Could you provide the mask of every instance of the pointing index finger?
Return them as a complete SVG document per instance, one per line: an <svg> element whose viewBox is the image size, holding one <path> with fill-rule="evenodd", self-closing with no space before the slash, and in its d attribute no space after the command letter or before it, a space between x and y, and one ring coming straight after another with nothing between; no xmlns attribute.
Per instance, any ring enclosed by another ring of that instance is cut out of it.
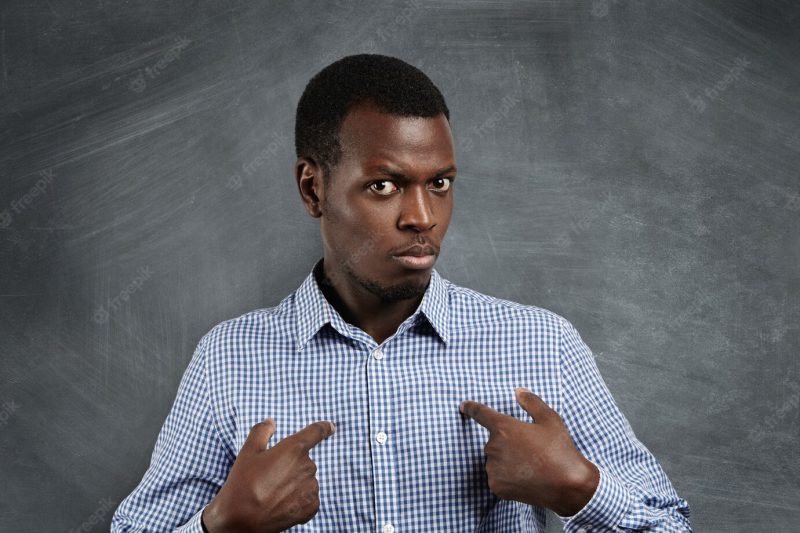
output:
<svg viewBox="0 0 800 533"><path fill-rule="evenodd" d="M494 409L479 402L473 401L464 401L460 404L459 409L462 413L478 422L482 426L488 429L492 429L501 418L503 415Z"/></svg>
<svg viewBox="0 0 800 533"><path fill-rule="evenodd" d="M334 433L335 429L333 422L327 421L317 421L307 426L293 435L307 452L309 450Z"/></svg>

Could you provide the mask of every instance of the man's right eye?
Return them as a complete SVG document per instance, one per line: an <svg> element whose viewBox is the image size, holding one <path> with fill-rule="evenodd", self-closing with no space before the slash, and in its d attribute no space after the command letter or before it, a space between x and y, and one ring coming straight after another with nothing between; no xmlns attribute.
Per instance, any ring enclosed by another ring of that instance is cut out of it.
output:
<svg viewBox="0 0 800 533"><path fill-rule="evenodd" d="M387 196L393 193L397 188L392 181L388 180L377 180L379 181L372 182L369 187L378 194ZM394 185L395 189L393 190L385 185L388 184Z"/></svg>

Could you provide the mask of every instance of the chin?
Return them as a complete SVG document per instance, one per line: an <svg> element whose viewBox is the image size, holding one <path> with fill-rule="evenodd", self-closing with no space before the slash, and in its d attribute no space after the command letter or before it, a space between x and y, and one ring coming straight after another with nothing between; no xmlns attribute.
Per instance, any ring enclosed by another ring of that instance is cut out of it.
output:
<svg viewBox="0 0 800 533"><path fill-rule="evenodd" d="M375 277L363 278L359 280L362 286L385 301L392 301L417 298L423 295L428 285L428 281L429 271L410 271L402 272L402 268L399 274L390 273L385 270L379 273Z"/></svg>

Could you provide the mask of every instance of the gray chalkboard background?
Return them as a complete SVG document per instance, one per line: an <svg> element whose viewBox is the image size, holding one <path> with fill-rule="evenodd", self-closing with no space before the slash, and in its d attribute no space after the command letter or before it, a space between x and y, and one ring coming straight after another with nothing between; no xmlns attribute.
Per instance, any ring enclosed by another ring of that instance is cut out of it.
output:
<svg viewBox="0 0 800 533"><path fill-rule="evenodd" d="M322 253L317 222L304 212L293 179L293 122L296 103L310 75L344 54L374 52L399 56L424 70L439 85L451 109L459 172L455 211L437 268L447 279L489 294L551 309L572 321L595 354L603 376L641 441L657 456L680 494L690 502L696 531L796 531L800 522L800 245L800 4L794 1L425 2L417 0L362 7L350 2L233 2L176 0L169 2L37 2L5 0L0 8L0 479L0 530L7 532L107 531L113 509L141 478L196 342L216 323L253 309L272 306L296 288Z"/></svg>

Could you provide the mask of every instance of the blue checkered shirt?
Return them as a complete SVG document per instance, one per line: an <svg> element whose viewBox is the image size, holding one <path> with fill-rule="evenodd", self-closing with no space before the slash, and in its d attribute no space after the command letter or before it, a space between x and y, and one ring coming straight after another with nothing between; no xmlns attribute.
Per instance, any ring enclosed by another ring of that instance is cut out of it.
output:
<svg viewBox="0 0 800 533"><path fill-rule="evenodd" d="M321 293L315 273L322 265L319 259L303 283L276 306L253 311L214 326L200 341L183 376L174 402L155 443L150 465L139 485L118 505L112 520L111 532L201 532L200 513L222 486L252 426L271 416L277 425L268 447L317 420L333 420L337 431L308 452L317 467L320 507L313 519L288 531L397 533L414 532L545 532L545 509L497 497L488 488L484 450L490 432L458 411L461 400L476 400L519 420L534 422L515 399L514 388L526 386L560 414L578 450L600 469L600 482L590 501L572 517L559 516L567 532L622 531L691 531L688 503L679 497L659 463L635 435L601 377L591 352L571 323L549 310L492 297L449 282L434 269L419 307L380 345L361 329L346 322Z"/></svg>

